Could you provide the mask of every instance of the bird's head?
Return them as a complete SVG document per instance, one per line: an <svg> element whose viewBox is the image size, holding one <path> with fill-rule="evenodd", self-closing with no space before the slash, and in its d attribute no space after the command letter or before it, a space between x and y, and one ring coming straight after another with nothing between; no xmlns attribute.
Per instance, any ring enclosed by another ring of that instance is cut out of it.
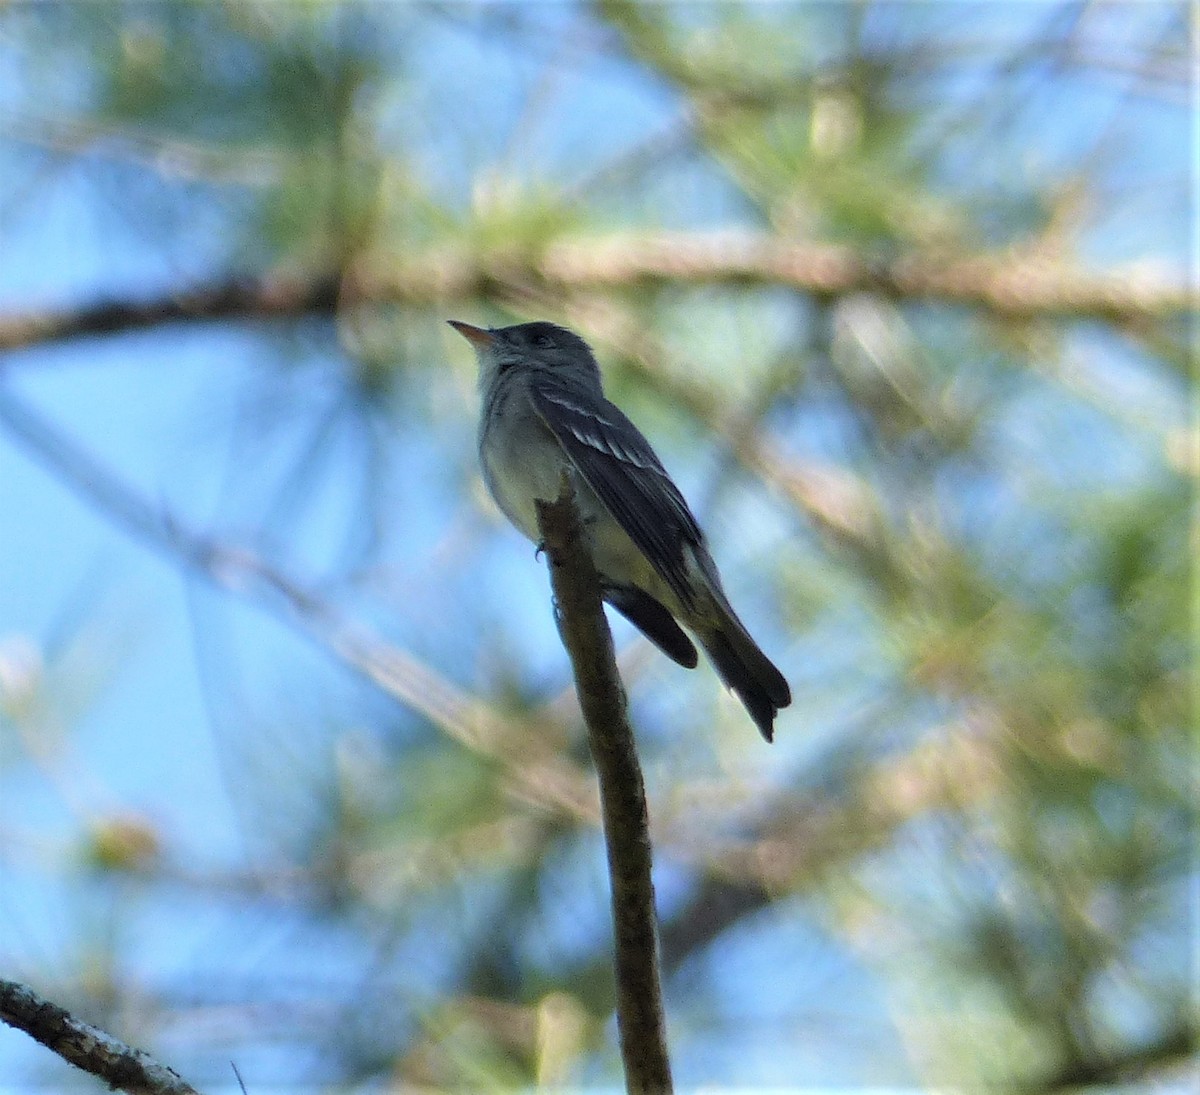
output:
<svg viewBox="0 0 1200 1095"><path fill-rule="evenodd" d="M479 363L481 384L486 388L500 376L514 368L552 374L599 389L600 384L599 368L591 349L583 339L569 330L549 322L540 321L499 328L481 328L451 319L450 324L472 344Z"/></svg>

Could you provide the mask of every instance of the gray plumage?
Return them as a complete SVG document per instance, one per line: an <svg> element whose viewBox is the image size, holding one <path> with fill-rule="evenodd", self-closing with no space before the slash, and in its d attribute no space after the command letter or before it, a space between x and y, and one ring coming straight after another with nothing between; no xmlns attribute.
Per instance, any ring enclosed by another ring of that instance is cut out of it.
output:
<svg viewBox="0 0 1200 1095"><path fill-rule="evenodd" d="M702 532L686 502L647 441L628 418L604 396L599 368L588 344L569 330L543 321L490 330L450 321L473 345L479 362L482 403L479 433L480 460L485 482L501 510L533 542L539 539L535 501L556 499L564 466L575 471L577 501L606 599L676 663L695 668L698 653L680 624L704 647L722 680L740 699L768 742L772 740L775 714L792 701L786 680L754 642L728 602Z"/></svg>

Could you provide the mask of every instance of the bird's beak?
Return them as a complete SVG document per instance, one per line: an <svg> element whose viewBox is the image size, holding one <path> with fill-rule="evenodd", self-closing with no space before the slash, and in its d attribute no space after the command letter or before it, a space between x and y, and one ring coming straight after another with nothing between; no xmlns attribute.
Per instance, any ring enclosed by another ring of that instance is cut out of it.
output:
<svg viewBox="0 0 1200 1095"><path fill-rule="evenodd" d="M487 330L473 325L453 320L448 320L450 325L477 348L481 350L490 347L495 341L495 336Z"/></svg>

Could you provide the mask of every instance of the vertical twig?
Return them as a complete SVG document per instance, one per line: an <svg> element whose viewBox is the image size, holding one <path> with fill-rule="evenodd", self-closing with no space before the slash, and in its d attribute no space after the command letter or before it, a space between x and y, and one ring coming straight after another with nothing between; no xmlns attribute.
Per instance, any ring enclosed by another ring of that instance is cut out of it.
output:
<svg viewBox="0 0 1200 1095"><path fill-rule="evenodd" d="M555 502L538 502L539 529L547 557L562 639L569 655L599 782L611 888L619 1034L628 1092L659 1093L672 1091L661 991L648 817L643 781L607 621L603 612L599 581L586 546L569 478L564 474L561 494Z"/></svg>

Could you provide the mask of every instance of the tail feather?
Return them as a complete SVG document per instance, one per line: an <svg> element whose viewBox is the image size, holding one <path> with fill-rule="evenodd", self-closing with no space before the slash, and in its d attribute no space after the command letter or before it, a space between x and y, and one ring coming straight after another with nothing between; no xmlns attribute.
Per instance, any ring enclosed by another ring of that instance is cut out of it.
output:
<svg viewBox="0 0 1200 1095"><path fill-rule="evenodd" d="M774 720L778 711L791 703L790 689L785 679L736 619L732 617L721 626L698 636L722 681L738 696L767 742L773 741Z"/></svg>
<svg viewBox="0 0 1200 1095"><path fill-rule="evenodd" d="M685 668L695 668L698 663L698 655L695 647L665 606L644 591L631 586L607 586L603 592L604 599L615 608L650 639L663 653Z"/></svg>

